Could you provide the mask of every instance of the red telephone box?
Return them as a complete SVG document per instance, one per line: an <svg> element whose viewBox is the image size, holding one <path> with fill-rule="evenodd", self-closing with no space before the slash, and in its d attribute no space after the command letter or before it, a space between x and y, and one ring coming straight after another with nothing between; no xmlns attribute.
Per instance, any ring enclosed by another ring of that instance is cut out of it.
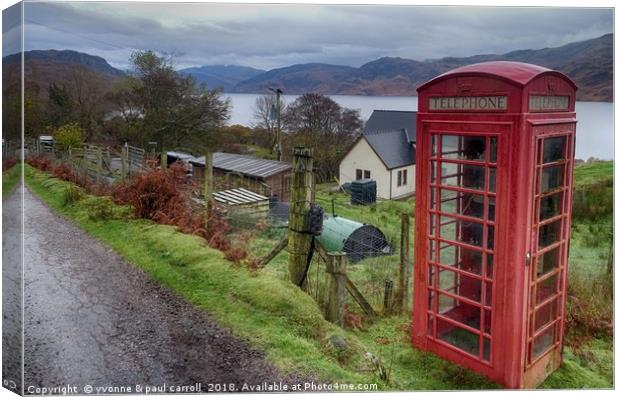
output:
<svg viewBox="0 0 620 397"><path fill-rule="evenodd" d="M513 62L487 62L458 68L435 78L418 88L415 266L412 338L414 345L483 374L509 388L534 388L561 364L565 313L566 283L571 216L574 146L576 122L575 105L576 85L563 74L539 66Z"/></svg>

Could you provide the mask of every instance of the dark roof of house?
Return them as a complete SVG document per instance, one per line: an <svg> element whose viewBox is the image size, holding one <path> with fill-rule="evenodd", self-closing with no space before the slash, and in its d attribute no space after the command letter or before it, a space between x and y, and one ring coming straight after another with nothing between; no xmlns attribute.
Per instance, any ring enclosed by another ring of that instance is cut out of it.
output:
<svg viewBox="0 0 620 397"><path fill-rule="evenodd" d="M406 129L407 137L410 143L415 143L416 139L416 127L417 111L411 111L379 110L374 110L371 116L364 126L364 134L380 131L390 131Z"/></svg>
<svg viewBox="0 0 620 397"><path fill-rule="evenodd" d="M378 131L364 133L363 137L368 143L386 166L389 169L397 168L415 164L415 150L409 139L409 135L405 129L401 129Z"/></svg>
<svg viewBox="0 0 620 397"><path fill-rule="evenodd" d="M213 157L213 167L219 169L232 172L237 172L249 176L264 178L272 176L291 169L292 167L290 163L279 161L256 158L251 156L219 152L214 152ZM190 161L190 163L205 167L205 157L202 156Z"/></svg>

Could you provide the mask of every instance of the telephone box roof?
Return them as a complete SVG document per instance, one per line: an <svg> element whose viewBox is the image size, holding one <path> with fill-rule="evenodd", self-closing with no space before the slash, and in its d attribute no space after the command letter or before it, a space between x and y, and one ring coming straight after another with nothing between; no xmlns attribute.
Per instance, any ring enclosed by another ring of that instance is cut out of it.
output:
<svg viewBox="0 0 620 397"><path fill-rule="evenodd" d="M438 76L418 87L417 91L421 91L431 85L448 78L463 76L489 76L498 77L520 87L525 86L534 79L542 75L553 75L562 78L571 84L576 90L577 88L574 82L565 75L559 72L540 66L526 63L506 61L494 61L490 62L485 62L468 65L457 68Z"/></svg>

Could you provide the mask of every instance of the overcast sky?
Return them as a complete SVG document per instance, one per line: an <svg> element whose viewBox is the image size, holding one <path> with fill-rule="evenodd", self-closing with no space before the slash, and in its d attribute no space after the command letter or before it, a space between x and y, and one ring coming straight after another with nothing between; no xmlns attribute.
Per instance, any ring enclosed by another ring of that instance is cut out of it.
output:
<svg viewBox="0 0 620 397"><path fill-rule="evenodd" d="M371 6L223 4L159 3L49 3L41 2L25 4L25 49L71 49L101 56L116 67L126 68L131 51L148 49L177 54L177 66L182 67L210 64L236 64L267 69L309 62L320 62L356 66L383 56L396 56L420 60L450 56L466 56L483 53L504 53L512 50L550 47L600 36L613 30L612 9L558 8L491 8L469 7ZM5 15L3 26L5 55L11 38L16 36L17 25L9 23Z"/></svg>

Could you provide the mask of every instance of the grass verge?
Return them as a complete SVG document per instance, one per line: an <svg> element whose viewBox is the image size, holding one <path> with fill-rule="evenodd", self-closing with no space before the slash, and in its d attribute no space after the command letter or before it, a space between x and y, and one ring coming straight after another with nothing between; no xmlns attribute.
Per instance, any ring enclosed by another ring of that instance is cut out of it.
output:
<svg viewBox="0 0 620 397"><path fill-rule="evenodd" d="M20 170L21 168L19 164L17 164L2 173L2 199L6 198L12 191L19 182L20 180Z"/></svg>

